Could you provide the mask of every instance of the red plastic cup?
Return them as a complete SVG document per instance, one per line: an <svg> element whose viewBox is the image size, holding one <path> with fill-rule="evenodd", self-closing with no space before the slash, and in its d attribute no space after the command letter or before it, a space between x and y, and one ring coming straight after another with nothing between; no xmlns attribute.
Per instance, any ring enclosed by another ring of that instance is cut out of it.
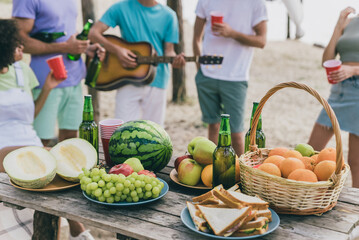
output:
<svg viewBox="0 0 359 240"><path fill-rule="evenodd" d="M112 135L115 130L124 123L124 121L120 119L106 119L99 122L100 130L100 134L103 148L105 159L106 165L110 167L112 167L114 165L112 161L111 160L109 153L109 142Z"/></svg>
<svg viewBox="0 0 359 240"><path fill-rule="evenodd" d="M333 60L328 60L323 63L323 66L326 70L328 82L331 84L337 84L329 76L331 72L335 71L340 69L341 67L342 62L339 60L331 59Z"/></svg>
<svg viewBox="0 0 359 240"><path fill-rule="evenodd" d="M213 24L216 23L223 23L223 13L218 11L212 11L211 13L210 11L211 19L211 25L213 28Z"/></svg>
<svg viewBox="0 0 359 240"><path fill-rule="evenodd" d="M50 68L53 72L55 79L59 80L63 80L67 78L67 74L63 60L63 56L62 55L58 55L56 56L55 56L46 60Z"/></svg>

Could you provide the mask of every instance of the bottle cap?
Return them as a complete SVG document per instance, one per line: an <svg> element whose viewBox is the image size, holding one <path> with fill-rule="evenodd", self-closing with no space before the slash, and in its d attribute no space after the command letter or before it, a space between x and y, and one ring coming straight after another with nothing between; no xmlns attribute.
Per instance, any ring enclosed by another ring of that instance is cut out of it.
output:
<svg viewBox="0 0 359 240"><path fill-rule="evenodd" d="M224 118L229 118L231 116L228 114L221 114L221 117Z"/></svg>

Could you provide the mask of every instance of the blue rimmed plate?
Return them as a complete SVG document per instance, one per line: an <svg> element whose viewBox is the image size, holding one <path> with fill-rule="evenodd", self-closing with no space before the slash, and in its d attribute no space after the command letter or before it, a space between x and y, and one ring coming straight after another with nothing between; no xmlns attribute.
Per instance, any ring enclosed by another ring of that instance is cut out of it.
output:
<svg viewBox="0 0 359 240"><path fill-rule="evenodd" d="M181 219L184 224L185 225L190 229L195 232L202 235L213 238L220 239L234 240L249 239L254 238L261 237L270 233L274 231L279 226L280 222L279 216L271 209L269 208L272 214L272 220L268 225L268 229L266 233L255 235L250 236L234 237L230 237L219 236L209 233L207 233L197 230L194 224L187 207L186 207L182 210L181 215Z"/></svg>
<svg viewBox="0 0 359 240"><path fill-rule="evenodd" d="M153 199L153 198L136 202L119 202L113 203L101 202L95 199L90 198L86 193L87 192L83 191L83 195L90 201L100 204L110 206L130 206L144 204L152 202L157 200L161 198L165 195L166 195L169 189L167 182L160 178L158 178L160 181L164 183L164 186L161 191L159 196L158 197Z"/></svg>

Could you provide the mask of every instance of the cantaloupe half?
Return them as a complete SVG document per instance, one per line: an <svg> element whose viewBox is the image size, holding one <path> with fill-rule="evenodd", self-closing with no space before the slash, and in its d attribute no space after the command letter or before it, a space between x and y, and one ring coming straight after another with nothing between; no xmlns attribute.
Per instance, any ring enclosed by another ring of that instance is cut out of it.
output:
<svg viewBox="0 0 359 240"><path fill-rule="evenodd" d="M55 157L57 164L57 169L56 171L59 176L68 181L75 182L79 182L78 176L82 172L82 168L90 169L94 167L97 163L97 159L98 157L96 149L87 141L79 138L71 138L63 141L55 145L49 152Z"/></svg>
<svg viewBox="0 0 359 240"><path fill-rule="evenodd" d="M13 182L22 187L29 188L41 188L45 186L52 181L56 174L56 161L54 157L45 149L41 147L30 146L26 147L20 148L11 152L4 158L3 165L6 172L9 176Z"/></svg>

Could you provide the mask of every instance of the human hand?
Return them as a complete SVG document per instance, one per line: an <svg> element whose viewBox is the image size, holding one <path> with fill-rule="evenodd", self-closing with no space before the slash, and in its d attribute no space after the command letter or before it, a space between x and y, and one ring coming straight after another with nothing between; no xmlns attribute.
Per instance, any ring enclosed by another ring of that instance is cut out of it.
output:
<svg viewBox="0 0 359 240"><path fill-rule="evenodd" d="M89 46L90 45L90 41L88 40L82 40L76 39L76 34L74 34L66 41L67 47L67 53L74 54L79 54L84 53Z"/></svg>
<svg viewBox="0 0 359 240"><path fill-rule="evenodd" d="M50 71L46 78L43 88L45 90L50 90L56 87L62 82L66 79L62 79L58 80L54 77L53 72L50 68Z"/></svg>
<svg viewBox="0 0 359 240"><path fill-rule="evenodd" d="M337 83L338 83L347 79L348 78L353 77L351 76L355 75L355 69L353 66L347 65L342 65L340 69L335 71L331 72L328 77L332 82Z"/></svg>
<svg viewBox="0 0 359 240"><path fill-rule="evenodd" d="M96 43L92 44L86 49L86 55L87 55L92 58L95 56L95 51L97 55L98 56L100 61L103 61L105 57L106 53L106 51L100 44Z"/></svg>
<svg viewBox="0 0 359 240"><path fill-rule="evenodd" d="M213 23L212 30L215 34L217 36L230 37L233 30L228 24L223 22L224 23Z"/></svg>
<svg viewBox="0 0 359 240"><path fill-rule="evenodd" d="M119 47L118 46L116 53L117 56L121 63L124 68L134 68L137 66L136 57L138 56L131 51L125 48Z"/></svg>
<svg viewBox="0 0 359 240"><path fill-rule="evenodd" d="M183 68L181 67L185 66L186 61L185 60L183 51L182 53L178 54L174 59L172 63L172 67L175 68Z"/></svg>
<svg viewBox="0 0 359 240"><path fill-rule="evenodd" d="M349 17L348 19L349 14L353 13L353 14L355 13L355 9L351 7L348 7L341 11L341 12L338 20L336 26L337 29L342 32L346 26L347 26L350 21Z"/></svg>

